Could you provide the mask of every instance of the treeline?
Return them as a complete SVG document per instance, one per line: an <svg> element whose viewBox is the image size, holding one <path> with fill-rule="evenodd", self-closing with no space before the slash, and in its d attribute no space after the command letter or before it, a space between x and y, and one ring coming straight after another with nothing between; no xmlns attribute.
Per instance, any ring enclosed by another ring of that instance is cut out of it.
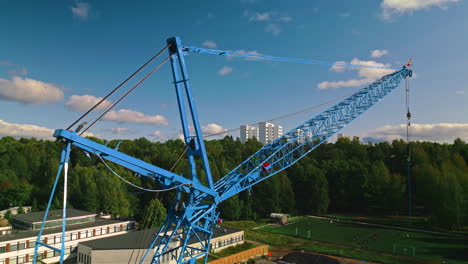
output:
<svg viewBox="0 0 468 264"><path fill-rule="evenodd" d="M409 145L398 139L391 143L363 144L357 139L342 138L335 143L325 143L287 170L225 201L220 207L224 219L247 219L264 218L271 212L280 212L300 215L332 212L387 215L406 215L408 210L407 170L408 146L411 151L412 204L415 214L430 216L433 224L450 229L457 229L468 224L468 144L457 138L452 145L427 142L414 142ZM159 194L143 192L126 184L110 172L100 160L93 156L89 157L80 149L74 148L70 160L69 181L69 206L94 212L104 211L123 217L132 217L145 221L155 213L148 208L156 208L158 222L162 221L165 210L174 198L174 192ZM60 142L4 137L0 139L0 210L11 206L32 205L34 210L41 210L45 208L56 174L62 146ZM229 136L219 140L206 141L206 145L215 182L238 165L263 145L253 139L243 144ZM164 143L150 141L144 138L132 140L122 140L119 151L166 169L172 168L185 148L181 140L170 140ZM135 184L148 188L154 188L152 180L135 176L131 171L111 165L115 172ZM183 159L174 168L175 173L188 175L189 170L187 162ZM59 187L53 206L60 209L62 191ZM110 141L107 146L115 147L118 141Z"/></svg>

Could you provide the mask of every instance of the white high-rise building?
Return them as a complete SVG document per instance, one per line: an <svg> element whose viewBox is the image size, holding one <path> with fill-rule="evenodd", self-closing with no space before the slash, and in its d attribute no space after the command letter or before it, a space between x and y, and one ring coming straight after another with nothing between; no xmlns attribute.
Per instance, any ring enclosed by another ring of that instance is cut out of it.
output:
<svg viewBox="0 0 468 264"><path fill-rule="evenodd" d="M255 137L258 141L259 137L258 131L257 127L246 125L241 125L240 130L240 139L242 143L245 143L248 139L253 138Z"/></svg>
<svg viewBox="0 0 468 264"><path fill-rule="evenodd" d="M278 126L268 122L263 122L259 123L259 130L258 128L259 134L259 141L263 143L263 144L267 144L274 140L275 139L283 135L283 131L282 126Z"/></svg>
<svg viewBox="0 0 468 264"><path fill-rule="evenodd" d="M296 142L301 143L305 143L303 142L310 141L312 138L312 133L310 131L302 134L302 130L298 129L297 128L294 132L294 135L299 137L296 140ZM302 135L300 136L298 135Z"/></svg>

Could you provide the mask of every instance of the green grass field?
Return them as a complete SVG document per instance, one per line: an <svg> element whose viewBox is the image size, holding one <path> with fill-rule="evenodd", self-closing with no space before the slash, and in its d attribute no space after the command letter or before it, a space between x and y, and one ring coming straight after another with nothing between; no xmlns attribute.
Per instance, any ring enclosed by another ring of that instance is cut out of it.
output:
<svg viewBox="0 0 468 264"><path fill-rule="evenodd" d="M390 255L404 256L431 261L433 263L441 263L444 259L450 263L468 263L468 239L413 232L402 231L383 228L372 227L348 223L324 220L309 218L299 218L289 225L276 227L267 226L260 229L264 231L297 237L309 240L317 241L351 247L365 251L371 251L380 252ZM341 251L337 249L338 255L347 255L338 253Z"/></svg>

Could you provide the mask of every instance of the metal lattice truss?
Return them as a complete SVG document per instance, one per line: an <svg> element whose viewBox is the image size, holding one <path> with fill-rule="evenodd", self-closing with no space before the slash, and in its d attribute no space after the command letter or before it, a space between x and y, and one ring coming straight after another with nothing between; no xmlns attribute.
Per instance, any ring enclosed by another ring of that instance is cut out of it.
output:
<svg viewBox="0 0 468 264"><path fill-rule="evenodd" d="M220 196L222 201L246 189L259 182L264 180L289 167L313 150L370 108L399 85L400 81L410 74L408 68L404 68L396 72L385 76L366 87L325 111L288 132L262 148L215 184L215 190Z"/></svg>

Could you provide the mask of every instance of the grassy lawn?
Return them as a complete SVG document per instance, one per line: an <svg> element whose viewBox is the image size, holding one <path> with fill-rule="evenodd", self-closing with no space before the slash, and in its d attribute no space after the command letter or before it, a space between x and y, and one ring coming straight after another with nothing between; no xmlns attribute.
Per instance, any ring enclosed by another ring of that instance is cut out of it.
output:
<svg viewBox="0 0 468 264"><path fill-rule="evenodd" d="M354 221L385 225L407 228L421 229L424 230L440 232L457 234L462 235L468 235L468 226L461 229L463 230L448 230L441 228L437 227L430 223L429 217L411 217L411 224L407 216L402 216L379 217L364 217L347 215L335 214L328 214L323 216L337 219L349 221Z"/></svg>
<svg viewBox="0 0 468 264"><path fill-rule="evenodd" d="M223 225L244 230L246 239L251 240L270 245L272 252L288 250L305 250L325 254L370 261L383 263L400 264L406 263L421 264L441 263L439 262L431 262L419 260L415 258L410 258L398 256L394 256L391 254L384 254L365 250L357 248L347 248L315 242L310 240L292 236L283 235L279 235L271 232L267 232L260 229L252 229L254 228L264 226L266 222L242 221L225 221Z"/></svg>
<svg viewBox="0 0 468 264"><path fill-rule="evenodd" d="M440 236L428 234L394 230L333 221L333 224L326 220L315 219L311 218L299 218L290 225L277 227L271 226L262 227L259 231L264 231L286 235L288 239L295 237L310 240L341 245L346 247L326 245L320 244L302 243L296 247L312 251L373 261L380 261L386 263L395 263L395 254L399 256L410 257L407 259L399 259L398 263L440 263L444 260L448 260L448 263L468 263L468 239ZM423 262L416 261L417 259L426 260ZM250 234L246 232L246 238ZM255 234L261 237L261 234Z"/></svg>

